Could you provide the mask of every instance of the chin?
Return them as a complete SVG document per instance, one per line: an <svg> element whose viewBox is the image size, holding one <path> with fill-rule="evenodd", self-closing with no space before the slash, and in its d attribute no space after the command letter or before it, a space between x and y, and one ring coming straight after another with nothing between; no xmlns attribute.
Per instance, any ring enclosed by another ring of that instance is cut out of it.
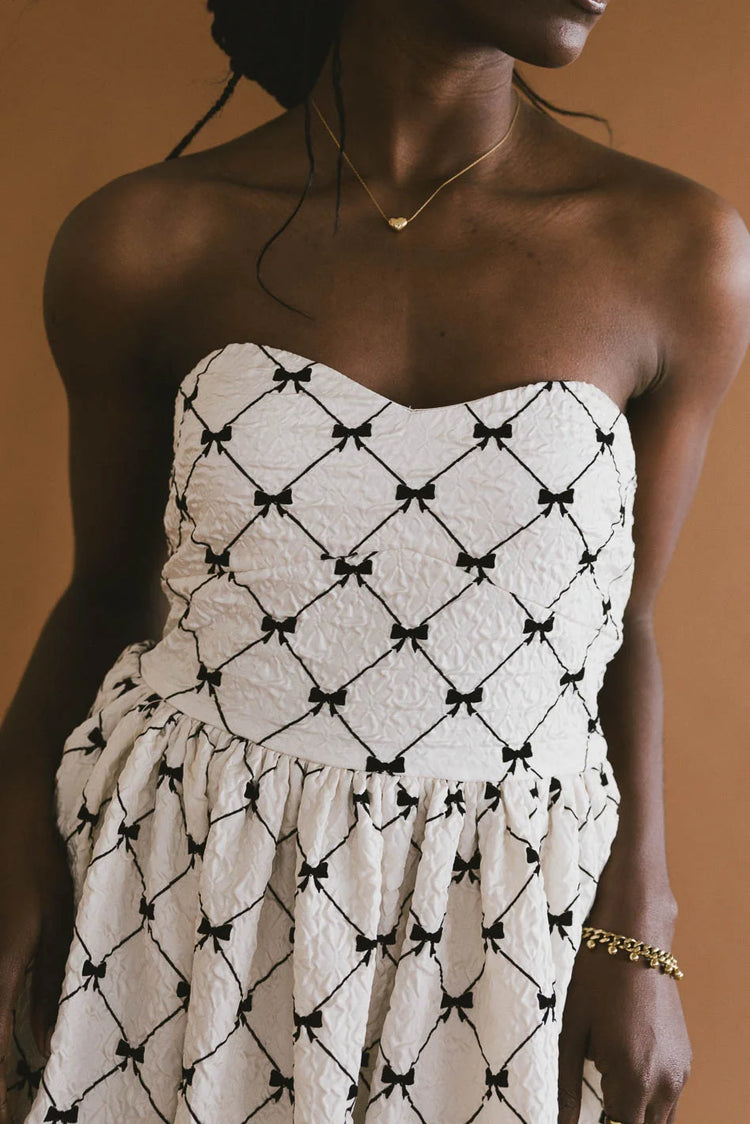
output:
<svg viewBox="0 0 750 1124"><path fill-rule="evenodd" d="M582 53L592 28L599 18L577 6L573 0L456 0L455 12L472 38L484 45L492 44L516 60L544 68L560 68L574 62Z"/></svg>

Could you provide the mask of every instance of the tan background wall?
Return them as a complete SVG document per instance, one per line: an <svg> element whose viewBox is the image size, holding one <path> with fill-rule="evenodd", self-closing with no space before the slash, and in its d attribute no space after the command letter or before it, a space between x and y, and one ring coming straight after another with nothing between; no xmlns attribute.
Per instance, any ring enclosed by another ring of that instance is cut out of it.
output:
<svg viewBox="0 0 750 1124"><path fill-rule="evenodd" d="M62 219L81 198L120 174L161 160L222 89L227 63L209 37L209 18L200 1L149 0L5 0L0 16L0 242L2 249L0 448L0 620L0 706L6 706L47 613L68 580L72 556L66 475L66 400L44 337L40 303L43 272L51 241ZM748 493L750 397L747 363L717 417L696 498L660 601L657 622L666 688L665 745L669 859L680 915L674 949L686 973L681 989L696 1061L678 1113L680 1124L710 1124L750 1120L745 1080L750 1036L745 1010L749 974L744 964L750 920L747 887L748 829L743 818L748 800L750 624L747 544L750 540L750 497ZM750 7L742 0L713 5L699 0L614 0L579 62L559 72L524 71L538 90L564 106L604 113L612 122L618 147L705 183L730 200L750 224ZM244 82L227 108L195 139L194 149L226 140L281 112L276 101ZM606 141L603 129L583 129Z"/></svg>

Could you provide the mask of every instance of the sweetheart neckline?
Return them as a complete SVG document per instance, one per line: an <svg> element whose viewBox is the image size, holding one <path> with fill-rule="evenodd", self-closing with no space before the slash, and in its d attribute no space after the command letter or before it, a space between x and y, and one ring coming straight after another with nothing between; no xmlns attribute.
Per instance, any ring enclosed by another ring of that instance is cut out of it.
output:
<svg viewBox="0 0 750 1124"><path fill-rule="evenodd" d="M176 403L189 379L196 374L200 375L209 369L211 362L230 350L240 353L248 349L263 352L271 361L278 361L278 356L286 356L307 365L313 366L339 379L368 396L395 410L407 414L436 415L440 413L489 403L501 398L540 388L550 383L558 383L564 387L587 387L617 411L613 424L622 417L629 435L630 429L627 417L616 401L603 389L591 381L575 379L541 379L513 387L506 388L466 401L430 407L411 407L398 402L354 379L343 372L322 362L274 345L245 341L228 343L214 349L199 359L179 383L175 399ZM203 371L199 371L200 366L207 364Z"/></svg>

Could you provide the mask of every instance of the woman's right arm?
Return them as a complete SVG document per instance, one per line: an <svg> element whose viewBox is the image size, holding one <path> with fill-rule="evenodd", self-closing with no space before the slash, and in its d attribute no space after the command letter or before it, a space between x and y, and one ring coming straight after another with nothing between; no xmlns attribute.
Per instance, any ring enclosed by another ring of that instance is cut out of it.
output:
<svg viewBox="0 0 750 1124"><path fill-rule="evenodd" d="M105 673L127 643L160 635L166 608L159 586L159 573L165 557L163 518L171 459L173 391L155 368L160 318L169 289L167 255L159 255L158 221L164 193L137 174L114 181L80 203L60 226L49 255L44 284L44 323L50 347L64 385L68 404L70 489L75 543L72 579L47 619L0 729L0 1124L10 1120L5 1107L4 1063L12 1027L12 1016L26 967L33 955L32 1024L40 1049L54 1024L63 969L71 937L72 897L64 844L55 828L54 781L65 737L84 719Z"/></svg>

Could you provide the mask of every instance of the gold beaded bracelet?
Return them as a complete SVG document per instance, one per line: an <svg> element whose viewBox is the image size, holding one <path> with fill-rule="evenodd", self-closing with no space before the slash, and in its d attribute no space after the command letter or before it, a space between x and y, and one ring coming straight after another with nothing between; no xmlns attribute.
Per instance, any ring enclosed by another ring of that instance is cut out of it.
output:
<svg viewBox="0 0 750 1124"><path fill-rule="evenodd" d="M681 980L684 974L679 968L675 957L670 953L655 946L649 945L636 939L589 926L583 926L582 937L588 948L593 949L596 944L606 944L608 953L613 956L618 951L627 952L630 960L635 962L643 957L648 967L654 968L658 967L665 973Z"/></svg>

